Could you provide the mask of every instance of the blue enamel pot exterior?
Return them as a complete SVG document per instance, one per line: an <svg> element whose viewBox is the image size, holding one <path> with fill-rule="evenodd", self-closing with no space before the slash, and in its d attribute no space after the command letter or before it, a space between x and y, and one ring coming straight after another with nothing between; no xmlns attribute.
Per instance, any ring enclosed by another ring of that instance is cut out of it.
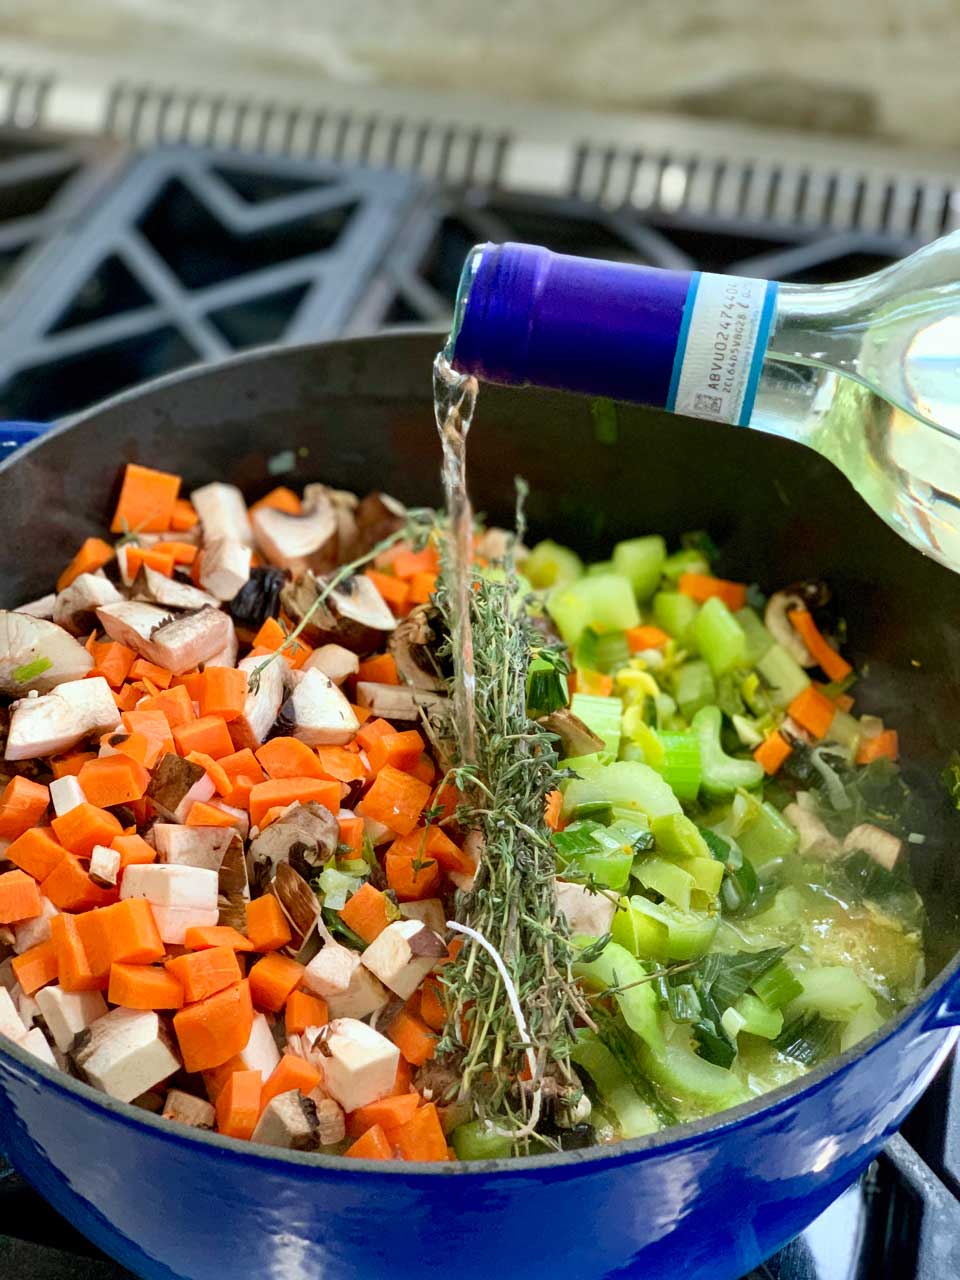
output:
<svg viewBox="0 0 960 1280"><path fill-rule="evenodd" d="M796 1083L705 1121L625 1144L519 1162L439 1166L389 1165L283 1153L180 1129L50 1070L5 1042L0 1050L0 1144L11 1161L55 1207L101 1248L146 1280L222 1280L226 1275L277 1280L361 1280L456 1275L462 1280L625 1277L732 1280L772 1253L822 1211L883 1146L945 1059L960 1023L960 967L956 911L960 882L949 811L930 789L931 836L914 863L930 916L930 983L919 1000L871 1039ZM826 462L782 442L624 407L617 410L617 441L597 440L588 401L492 388L484 391L471 440L475 505L501 521L508 518L515 472L530 480L532 526L594 554L618 536L709 527L743 576L770 587L815 573L829 579L847 609L853 652L873 656L868 708L898 723L921 790L947 755L960 710L957 580L898 542L854 497ZM254 496L275 484L317 479L362 491L379 486L410 502L436 501L438 467L430 412L429 369L437 335L408 334L252 354L226 365L175 376L120 398L52 432L0 467L0 605L42 594L82 537L98 532L111 505L119 463L134 460L184 473L188 485L224 477Z"/></svg>

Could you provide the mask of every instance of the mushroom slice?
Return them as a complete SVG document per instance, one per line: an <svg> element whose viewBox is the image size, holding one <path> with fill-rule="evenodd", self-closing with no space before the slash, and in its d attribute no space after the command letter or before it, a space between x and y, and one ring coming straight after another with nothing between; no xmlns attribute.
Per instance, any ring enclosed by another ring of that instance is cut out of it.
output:
<svg viewBox="0 0 960 1280"><path fill-rule="evenodd" d="M286 581L286 575L283 570L271 567L256 567L251 570L247 582L227 604L227 609L244 638L251 639L268 618L276 617L279 611L280 593Z"/></svg>
<svg viewBox="0 0 960 1280"><path fill-rule="evenodd" d="M314 647L327 643L338 643L358 653L370 653L382 648L388 633L393 631L397 620L371 580L363 575L350 576L329 591L324 581L307 571L281 591L281 604L295 621L300 622L309 612L310 618L304 633L305 639ZM328 590L321 604L316 603L319 593Z"/></svg>
<svg viewBox="0 0 960 1280"><path fill-rule="evenodd" d="M96 609L101 606L120 602L123 598L109 579L102 575L81 573L66 588L57 595L53 615L53 621L75 635L87 634L96 627Z"/></svg>
<svg viewBox="0 0 960 1280"><path fill-rule="evenodd" d="M219 609L206 607L196 612L172 620L163 625L153 634L149 643L151 653L145 656L177 675L193 670L224 650L234 633L232 620Z"/></svg>
<svg viewBox="0 0 960 1280"><path fill-rule="evenodd" d="M92 655L73 637L56 623L24 613L2 610L0 614L0 692L9 696L20 697L32 691L44 693L66 682L81 680L94 665Z"/></svg>
<svg viewBox="0 0 960 1280"><path fill-rule="evenodd" d="M213 870L219 873L227 848L236 837L235 833L226 828L206 827L191 827L175 823L156 822L151 829L150 838L161 863L192 866Z"/></svg>
<svg viewBox="0 0 960 1280"><path fill-rule="evenodd" d="M843 849L849 852L861 851L866 853L879 865L888 871L892 871L902 853L903 843L898 837L872 824L863 823L852 829L844 838Z"/></svg>
<svg viewBox="0 0 960 1280"><path fill-rule="evenodd" d="M54 592L33 601L18 606L15 612L47 620L52 620L54 606L57 598Z"/></svg>
<svg viewBox="0 0 960 1280"><path fill-rule="evenodd" d="M764 614L764 624L777 643L784 649L803 667L811 667L817 664L803 640L790 622L787 614L796 610L804 611L825 604L829 597L829 592L825 585L818 582L805 582L775 592L768 600Z"/></svg>
<svg viewBox="0 0 960 1280"><path fill-rule="evenodd" d="M219 539L228 538L252 547L254 541L253 532L243 495L237 487L216 481L191 492L191 501L200 519L203 531L204 544L211 543Z"/></svg>
<svg viewBox="0 0 960 1280"><path fill-rule="evenodd" d="M64 683L45 695L32 694L13 704L5 755L6 759L13 761L48 756L68 749L89 734L104 734L120 725L120 714L107 681L101 676Z"/></svg>
<svg viewBox="0 0 960 1280"><path fill-rule="evenodd" d="M202 586L220 601L231 601L248 581L250 574L250 549L245 543L229 538L222 538L205 543L200 562L199 580Z"/></svg>
<svg viewBox="0 0 960 1280"><path fill-rule="evenodd" d="M783 809L783 815L794 827L799 834L798 853L802 856L812 856L830 860L838 856L841 851L841 844L832 834L816 813L793 801Z"/></svg>
<svg viewBox="0 0 960 1280"><path fill-rule="evenodd" d="M262 655L245 657L237 666L249 675L259 667L264 667L260 673L256 690L249 690L240 716L228 725L231 737L238 750L249 746L252 750L261 745L275 722L284 698L285 678L288 668L284 659L279 657L269 661Z"/></svg>
<svg viewBox="0 0 960 1280"><path fill-rule="evenodd" d="M202 766L169 752L162 756L155 768L146 793L161 814L171 823L184 823L194 802L210 800L216 788Z"/></svg>
<svg viewBox="0 0 960 1280"><path fill-rule="evenodd" d="M332 568L337 561L338 523L336 511L327 490L322 485L313 485L304 493L305 501L301 513L293 514L268 507L259 507L252 514L252 521L258 547L266 559L275 566L297 573L308 569L322 571Z"/></svg>
<svg viewBox="0 0 960 1280"><path fill-rule="evenodd" d="M604 740L594 733L583 721L567 708L562 708L539 718L538 723L550 733L555 734L559 737L563 758L572 758L590 754L604 749L605 745Z"/></svg>
<svg viewBox="0 0 960 1280"><path fill-rule="evenodd" d="M201 669L205 669L210 666L235 667L237 663L238 647L238 640L235 627L231 619L227 639L223 648L202 662Z"/></svg>
<svg viewBox="0 0 960 1280"><path fill-rule="evenodd" d="M269 889L277 899L291 927L293 934L291 942L286 949L292 956L298 956L316 929L321 918L321 907L317 896L303 877L287 862L281 862L276 869L276 876Z"/></svg>
<svg viewBox="0 0 960 1280"><path fill-rule="evenodd" d="M289 1150L304 1151L315 1149L320 1142L318 1113L316 1103L295 1089L274 1097L263 1110L253 1132L251 1142Z"/></svg>
<svg viewBox="0 0 960 1280"><path fill-rule="evenodd" d="M330 678L314 668L304 673L279 713L279 720L285 731L309 746L340 745L350 742L359 728L359 721L348 700Z"/></svg>
<svg viewBox="0 0 960 1280"><path fill-rule="evenodd" d="M144 601L170 609L193 610L209 605L215 606L219 603L215 597L177 578L170 578L145 564L140 569L132 587L132 599L139 601Z"/></svg>
<svg viewBox="0 0 960 1280"><path fill-rule="evenodd" d="M357 532L357 553L361 554L371 549L379 542L402 527L406 520L406 509L402 503L383 492L372 492L359 502L354 513Z"/></svg>
<svg viewBox="0 0 960 1280"><path fill-rule="evenodd" d="M259 886L264 887L277 878L282 864L289 864L301 877L315 874L334 855L339 839L338 821L330 811L314 802L293 805L286 814L269 825L251 841L249 849L253 878ZM278 894L282 903L284 898Z"/></svg>
<svg viewBox="0 0 960 1280"><path fill-rule="evenodd" d="M223 857L219 872L218 895L219 924L232 926L242 933L246 933L246 906L250 899L250 893L247 866L242 837L234 833Z"/></svg>
<svg viewBox="0 0 960 1280"><path fill-rule="evenodd" d="M417 688L438 692L445 688L445 682L432 648L437 642L438 636L431 623L438 616L436 610L427 605L419 605L404 618L398 622L388 642L388 648L395 660L398 672L403 681Z"/></svg>
<svg viewBox="0 0 960 1280"><path fill-rule="evenodd" d="M153 660L149 650L150 638L157 629L172 619L174 615L169 608L162 608L138 601L122 601L115 604L103 606L97 609L97 617L111 639L134 649L141 656Z"/></svg>
<svg viewBox="0 0 960 1280"><path fill-rule="evenodd" d="M349 676L357 674L359 667L359 659L355 653L337 644L327 644L314 651L303 665L302 671L319 670L337 685L342 685Z"/></svg>
<svg viewBox="0 0 960 1280"><path fill-rule="evenodd" d="M370 710L375 717L408 722L420 722L421 712L430 719L445 714L447 699L439 694L409 686L385 684L361 681L357 685L357 704Z"/></svg>

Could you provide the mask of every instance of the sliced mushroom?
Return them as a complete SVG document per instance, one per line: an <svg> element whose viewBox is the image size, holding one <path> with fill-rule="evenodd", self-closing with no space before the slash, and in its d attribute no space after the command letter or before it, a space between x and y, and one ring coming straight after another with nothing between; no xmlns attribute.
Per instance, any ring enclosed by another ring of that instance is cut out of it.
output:
<svg viewBox="0 0 960 1280"><path fill-rule="evenodd" d="M398 622L388 642L388 649L394 658L400 678L406 683L420 689L438 692L445 688L445 681L440 672L440 665L434 651L438 640L438 634L432 623L438 616L437 611L426 604L415 607L405 618Z"/></svg>
<svg viewBox="0 0 960 1280"><path fill-rule="evenodd" d="M352 560L358 554L357 549L358 530L356 516L358 501L356 495L349 491L332 489L321 486L309 485L304 491L304 502L309 503L312 499L313 489L323 489L332 503L337 524L337 561L343 563Z"/></svg>
<svg viewBox="0 0 960 1280"><path fill-rule="evenodd" d="M161 863L184 865L203 868L219 872L227 849L236 836L230 829L211 827L192 827L174 823L156 822L150 830L150 839ZM170 799L176 798L172 793Z"/></svg>
<svg viewBox="0 0 960 1280"><path fill-rule="evenodd" d="M94 665L92 655L71 635L55 623L20 612L0 611L0 693L19 698L31 691L44 693L66 682L82 679Z"/></svg>
<svg viewBox="0 0 960 1280"><path fill-rule="evenodd" d="M52 620L54 607L56 600L56 593L52 593L18 606L15 612L47 620Z"/></svg>
<svg viewBox="0 0 960 1280"><path fill-rule="evenodd" d="M235 486L215 481L192 492L191 501L200 519L205 545L223 538L233 539L250 547L254 544L253 532L243 494Z"/></svg>
<svg viewBox="0 0 960 1280"><path fill-rule="evenodd" d="M793 585L774 593L768 600L764 614L764 624L776 642L790 654L801 666L808 667L816 665L815 660L801 637L789 621L788 613L797 610L802 611L822 606L829 598L829 591L823 583L811 581Z"/></svg>
<svg viewBox="0 0 960 1280"><path fill-rule="evenodd" d="M243 638L251 639L267 619L278 615L280 606L280 592L286 581L286 575L282 570L271 567L258 567L251 570L246 583L227 605L228 610Z"/></svg>
<svg viewBox="0 0 960 1280"><path fill-rule="evenodd" d="M309 612L310 618L303 636L314 648L326 643L338 643L358 653L370 653L382 647L388 633L393 632L396 622L392 612L371 580L363 575L355 575L346 579L327 594L321 604L317 604L317 597L327 584L307 571L281 591L281 604L295 622L300 622Z"/></svg>
<svg viewBox="0 0 960 1280"><path fill-rule="evenodd" d="M903 848L903 842L896 836L872 824L863 823L852 829L846 836L843 842L843 849L850 852L859 851L865 852L879 865L888 871L892 871L898 860Z"/></svg>
<svg viewBox="0 0 960 1280"><path fill-rule="evenodd" d="M244 658L237 666L249 675L262 666L256 690L248 690L242 714L228 725L233 742L238 749L249 747L253 749L261 745L275 722L284 698L286 663L282 657L266 663L266 659L261 655Z"/></svg>
<svg viewBox="0 0 960 1280"><path fill-rule="evenodd" d="M230 538L221 538L205 543L200 562L199 579L201 586L218 600L223 602L232 600L248 581L250 574L250 548L246 543Z"/></svg>
<svg viewBox="0 0 960 1280"><path fill-rule="evenodd" d="M311 654L303 666L302 671L319 670L337 685L342 685L348 677L357 673L359 669L359 658L355 653L337 644L328 644L321 646Z"/></svg>
<svg viewBox="0 0 960 1280"><path fill-rule="evenodd" d="M406 509L402 503L383 492L372 492L362 499L356 507L355 518L357 533L357 553L361 554L370 550L379 542L402 527L406 520Z"/></svg>
<svg viewBox="0 0 960 1280"><path fill-rule="evenodd" d="M784 808L783 815L796 829L799 836L798 853L802 856L812 855L830 859L835 858L841 851L840 843L827 828L817 814L796 803L791 803Z"/></svg>
<svg viewBox="0 0 960 1280"><path fill-rule="evenodd" d="M219 924L232 926L241 932L246 933L246 906L250 899L249 881L243 840L234 832L224 854L219 873L218 896Z"/></svg>
<svg viewBox="0 0 960 1280"><path fill-rule="evenodd" d="M115 604L100 607L97 611L97 617L110 639L122 643L135 650L138 654L151 660L148 650L151 637L156 630L175 616L171 609L137 601L122 601Z"/></svg>
<svg viewBox="0 0 960 1280"><path fill-rule="evenodd" d="M350 703L330 678L317 669L303 672L291 695L281 708L278 718L282 731L310 746L341 745L351 741L359 728L359 721Z"/></svg>
<svg viewBox="0 0 960 1280"><path fill-rule="evenodd" d="M299 958L315 933L322 916L320 903L316 895L307 882L288 862L281 862L277 865L275 878L270 886L270 891L277 899L291 927L292 939L287 948L289 954ZM320 939L315 939L318 948Z"/></svg>
<svg viewBox="0 0 960 1280"><path fill-rule="evenodd" d="M5 755L6 759L12 761L49 756L68 749L90 734L102 734L116 728L120 722L120 714L107 681L101 676L67 682L43 695L33 693L13 704Z"/></svg>
<svg viewBox="0 0 960 1280"><path fill-rule="evenodd" d="M223 616L228 617L229 625L226 642L223 647L200 664L202 670L211 666L236 667L239 647L236 630L231 619L225 613Z"/></svg>
<svg viewBox="0 0 960 1280"><path fill-rule="evenodd" d="M195 610L208 605L216 606L218 602L212 595L177 578L170 578L143 563L133 583L131 595L133 600L146 602L169 609L186 610Z"/></svg>
<svg viewBox="0 0 960 1280"><path fill-rule="evenodd" d="M339 839L339 828L337 820L329 810L314 802L292 806L288 813L268 826L251 841L249 848L253 879L259 887L264 887L276 878L280 864L288 863L300 876L314 875L335 853Z"/></svg>
<svg viewBox="0 0 960 1280"><path fill-rule="evenodd" d="M210 799L214 791L214 786L202 766L170 752L163 755L155 768L146 793L158 810L171 823L184 823L193 803Z"/></svg>
<svg viewBox="0 0 960 1280"><path fill-rule="evenodd" d="M159 628L150 638L151 660L177 675L195 669L224 650L234 633L232 620L219 609L208 607L174 619Z"/></svg>
<svg viewBox="0 0 960 1280"><path fill-rule="evenodd" d="M100 606L120 602L123 598L107 577L82 572L57 596L52 620L75 635L88 635L96 626L96 609Z"/></svg>
<svg viewBox="0 0 960 1280"><path fill-rule="evenodd" d="M336 511L327 490L322 485L313 485L305 492L303 508L298 515L265 506L258 507L251 516L258 548L272 565L297 573L310 569L317 572L329 571L337 562L338 538L338 523Z"/></svg>
<svg viewBox="0 0 960 1280"><path fill-rule="evenodd" d="M597 735L578 717L568 708L562 708L539 718L538 723L550 733L556 734L560 739L563 756L569 758L591 754L603 749L605 745L604 740Z"/></svg>
<svg viewBox="0 0 960 1280"><path fill-rule="evenodd" d="M317 1108L313 1101L295 1089L272 1098L263 1110L250 1139L255 1143L288 1150L305 1151L315 1149L320 1143Z"/></svg>
<svg viewBox="0 0 960 1280"><path fill-rule="evenodd" d="M431 720L445 714L448 699L436 693L403 685L393 685L362 681L357 684L356 696L358 705L369 709L375 717L408 722L418 722L421 718L421 712Z"/></svg>

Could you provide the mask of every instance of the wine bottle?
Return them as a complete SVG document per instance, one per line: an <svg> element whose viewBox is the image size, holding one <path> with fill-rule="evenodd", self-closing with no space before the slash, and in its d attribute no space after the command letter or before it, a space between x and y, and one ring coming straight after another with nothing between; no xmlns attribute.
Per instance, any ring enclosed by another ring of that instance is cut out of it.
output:
<svg viewBox="0 0 960 1280"><path fill-rule="evenodd" d="M477 245L465 260L446 356L454 369L492 382L553 388L612 398L774 434L813 447L839 467L878 514L915 547L960 570L960 235L959 231L868 277L822 286L783 284L737 276L671 270L555 254L544 248L525 244Z"/></svg>

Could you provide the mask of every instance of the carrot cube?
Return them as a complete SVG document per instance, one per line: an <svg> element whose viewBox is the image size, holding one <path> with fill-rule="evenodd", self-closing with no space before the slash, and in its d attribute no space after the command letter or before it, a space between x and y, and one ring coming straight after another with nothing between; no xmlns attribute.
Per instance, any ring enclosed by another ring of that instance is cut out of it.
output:
<svg viewBox="0 0 960 1280"><path fill-rule="evenodd" d="M78 858L72 854L65 854L56 867L46 876L41 885L41 893L61 911L82 912L115 903L118 895L116 890L105 890L94 884Z"/></svg>
<svg viewBox="0 0 960 1280"><path fill-rule="evenodd" d="M129 865L148 865L154 863L157 857L156 850L137 834L116 836L110 847L121 855L120 873Z"/></svg>
<svg viewBox="0 0 960 1280"><path fill-rule="evenodd" d="M441 875L439 866L435 859L420 855L392 854L388 850L384 865L388 886L393 889L400 901L413 901L435 896L440 887Z"/></svg>
<svg viewBox="0 0 960 1280"><path fill-rule="evenodd" d="M0 924L7 924L38 917L42 912L40 893L35 880L20 868L0 875Z"/></svg>
<svg viewBox="0 0 960 1280"><path fill-rule="evenodd" d="M390 575L371 569L367 569L364 574L373 584L387 603L395 613L399 614L404 612L409 602L409 584L394 575Z"/></svg>
<svg viewBox="0 0 960 1280"><path fill-rule="evenodd" d="M298 739L291 737L278 737L272 739L256 750L256 758L271 779L299 778L324 778L325 774L318 756L311 748Z"/></svg>
<svg viewBox="0 0 960 1280"><path fill-rule="evenodd" d="M201 801L196 801L192 805L188 814L185 825L195 827L213 827L226 828L239 825L236 817L214 806Z"/></svg>
<svg viewBox="0 0 960 1280"><path fill-rule="evenodd" d="M182 685L175 685L154 695L142 698L137 708L137 712L152 711L159 711L163 713L171 730L188 723L196 718L192 699L187 689Z"/></svg>
<svg viewBox="0 0 960 1280"><path fill-rule="evenodd" d="M416 1111L409 1121L393 1132L391 1137L399 1155L405 1160L422 1162L446 1160L449 1158L446 1139L435 1104L429 1103Z"/></svg>
<svg viewBox="0 0 960 1280"><path fill-rule="evenodd" d="M148 749L142 763L151 770L163 754L175 754L176 748L168 719L161 709L146 709L139 707L122 713L121 718L123 726L131 735L138 734L142 735L147 739Z"/></svg>
<svg viewBox="0 0 960 1280"><path fill-rule="evenodd" d="M420 816L430 797L430 786L390 765L384 765L369 790L356 807L356 811L366 817L379 822L400 835L405 835L414 829Z"/></svg>
<svg viewBox="0 0 960 1280"><path fill-rule="evenodd" d="M366 1130L344 1153L346 1157L370 1160L389 1160L394 1158L393 1148L383 1129L380 1125L376 1124Z"/></svg>
<svg viewBox="0 0 960 1280"><path fill-rule="evenodd" d="M253 648L269 652L275 652L286 644L288 634L275 618L267 618L253 640ZM283 654L291 669L299 669L313 651L303 640L297 639L284 649Z"/></svg>
<svg viewBox="0 0 960 1280"><path fill-rule="evenodd" d="M174 977L161 968L148 965L127 964L114 962L109 971L108 1001L112 1004L131 1009L146 1010L179 1010L184 1004L184 991Z"/></svg>
<svg viewBox="0 0 960 1280"><path fill-rule="evenodd" d="M133 680L147 679L159 689L165 689L169 687L173 678L172 673L168 670L144 659L138 657L130 667L129 678Z"/></svg>
<svg viewBox="0 0 960 1280"><path fill-rule="evenodd" d="M51 940L56 950L60 985L64 991L73 992L106 989L106 977L94 973L90 966L76 923L77 917L64 913L51 918Z"/></svg>
<svg viewBox="0 0 960 1280"><path fill-rule="evenodd" d="M387 1035L399 1049L403 1057L413 1066L419 1066L434 1057L438 1037L419 1016L404 1007L391 1023L387 1031Z"/></svg>
<svg viewBox="0 0 960 1280"><path fill-rule="evenodd" d="M191 503L185 499L177 498L173 505L170 523L170 528L175 531L185 532L195 527L198 522L199 518Z"/></svg>
<svg viewBox="0 0 960 1280"><path fill-rule="evenodd" d="M92 647L92 654L95 665L91 674L101 674L114 689L119 689L127 678L137 656L134 650L118 642L107 641L105 642L95 642Z"/></svg>
<svg viewBox="0 0 960 1280"><path fill-rule="evenodd" d="M347 783L366 780L368 774L358 751L339 746L324 746L317 748L317 757L320 764L321 776Z"/></svg>
<svg viewBox="0 0 960 1280"><path fill-rule="evenodd" d="M165 951L150 904L145 899L128 899L103 909L85 913L77 917L77 926L92 972L99 977L107 975L113 963L144 965L163 959Z"/></svg>
<svg viewBox="0 0 960 1280"><path fill-rule="evenodd" d="M208 715L176 726L172 729L178 750L183 755L196 751L210 756L215 760L233 753L234 747L225 721L218 716Z"/></svg>
<svg viewBox="0 0 960 1280"><path fill-rule="evenodd" d="M76 554L57 579L56 586L57 592L63 592L81 573L94 574L112 559L115 553L112 545L97 537L90 537L85 540Z"/></svg>
<svg viewBox="0 0 960 1280"><path fill-rule="evenodd" d="M425 748L425 743L420 733L414 730L381 735L368 749L367 753L372 773L378 773L386 765L390 765L399 770L409 772L417 765Z"/></svg>
<svg viewBox="0 0 960 1280"><path fill-rule="evenodd" d="M95 846L99 844L109 846L115 837L123 834L123 829L118 819L106 810L88 802L77 806L66 813L52 820L53 831L60 842L70 853L82 858L89 858Z"/></svg>
<svg viewBox="0 0 960 1280"><path fill-rule="evenodd" d="M259 826L264 815L273 807L284 807L295 802L304 803L314 801L336 814L340 808L341 786L340 782L304 777L296 777L284 779L274 779L254 785L250 793L250 822Z"/></svg>
<svg viewBox="0 0 960 1280"><path fill-rule="evenodd" d="M39 989L58 979L58 959L57 950L53 942L48 940L13 958L11 964L14 976L26 995L31 996Z"/></svg>
<svg viewBox="0 0 960 1280"><path fill-rule="evenodd" d="M285 1029L287 1035L302 1034L309 1026L322 1027L329 1021L329 1011L326 1002L321 998L295 989L288 997L285 1006Z"/></svg>
<svg viewBox="0 0 960 1280"><path fill-rule="evenodd" d="M263 508L269 508L277 510L293 515L299 515L302 511L302 502L298 495L288 487L278 486L254 503L249 509L251 513Z"/></svg>
<svg viewBox="0 0 960 1280"><path fill-rule="evenodd" d="M110 528L112 533L135 532L163 532L170 528L175 504L178 497L181 481L181 477L131 463L127 463L117 505Z"/></svg>
<svg viewBox="0 0 960 1280"><path fill-rule="evenodd" d="M395 685L400 685L400 679L395 660L392 654L384 653L364 660L360 663L356 678L358 681Z"/></svg>
<svg viewBox="0 0 960 1280"><path fill-rule="evenodd" d="M66 857L65 849L53 838L52 828L33 827L26 831L9 845L5 854L6 859L38 881L44 881Z"/></svg>
<svg viewBox="0 0 960 1280"><path fill-rule="evenodd" d="M201 716L215 715L227 722L237 719L243 710L248 690L248 678L246 672L232 668L213 666L207 666L200 677L200 704Z"/></svg>
<svg viewBox="0 0 960 1280"><path fill-rule="evenodd" d="M791 745L779 731L775 729L753 753L753 758L762 765L766 774L771 775L776 773L791 753L792 749Z"/></svg>
<svg viewBox="0 0 960 1280"><path fill-rule="evenodd" d="M181 986L187 1002L192 1003L203 1000L232 985L241 981L243 976L234 950L226 946L217 946L166 960L165 967ZM251 995L256 999L251 983Z"/></svg>
<svg viewBox="0 0 960 1280"><path fill-rule="evenodd" d="M387 911L387 899L385 894L365 881L338 912L342 921L367 944L372 943L387 927L390 921Z"/></svg>
<svg viewBox="0 0 960 1280"><path fill-rule="evenodd" d="M186 1007L174 1016L174 1028L179 1042L184 1068L189 1072L205 1071L218 1066L243 1050L249 1039L253 1021L253 1009L248 982L244 981L195 1004Z"/></svg>
<svg viewBox="0 0 960 1280"><path fill-rule="evenodd" d="M105 756L89 762L81 769L78 779L89 804L104 809L115 805L126 804L139 799L145 794L150 781L150 774L143 764L122 751L114 755ZM98 839L95 843L108 843Z"/></svg>
<svg viewBox="0 0 960 1280"><path fill-rule="evenodd" d="M217 947L228 947L237 952L250 952L254 950L253 944L235 929L229 926L213 925L215 926L195 926L188 929L185 936L185 946L192 950L201 950Z"/></svg>
<svg viewBox="0 0 960 1280"><path fill-rule="evenodd" d="M303 1059L292 1054L285 1053L263 1086L261 1108L265 1108L273 1098L297 1089L306 1096L322 1082L322 1073Z"/></svg>
<svg viewBox="0 0 960 1280"><path fill-rule="evenodd" d="M44 815L49 803L49 791L47 787L17 774L7 785L0 796L0 839L15 840L28 829L36 825Z"/></svg>
<svg viewBox="0 0 960 1280"><path fill-rule="evenodd" d="M255 950L261 953L277 950L288 945L292 940L292 932L276 897L267 893L247 904L247 935Z"/></svg>
<svg viewBox="0 0 960 1280"><path fill-rule="evenodd" d="M234 1071L219 1094L216 1104L218 1130L222 1135L242 1140L250 1140L258 1120L261 1109L262 1078L258 1070Z"/></svg>
<svg viewBox="0 0 960 1280"><path fill-rule="evenodd" d="M364 823L361 817L353 816L349 817L338 817L339 837L339 842L351 851L352 856L359 858L363 855Z"/></svg>
<svg viewBox="0 0 960 1280"><path fill-rule="evenodd" d="M387 1135L411 1119L422 1101L417 1093L405 1093L395 1095L376 1101L358 1109L351 1114L347 1123L347 1132L351 1137L358 1138L374 1125L380 1125Z"/></svg>
<svg viewBox="0 0 960 1280"><path fill-rule="evenodd" d="M249 976L251 996L254 1004L258 1007L276 1013L283 1008L289 996L301 981L305 967L290 958L274 953L264 956L251 968Z"/></svg>

